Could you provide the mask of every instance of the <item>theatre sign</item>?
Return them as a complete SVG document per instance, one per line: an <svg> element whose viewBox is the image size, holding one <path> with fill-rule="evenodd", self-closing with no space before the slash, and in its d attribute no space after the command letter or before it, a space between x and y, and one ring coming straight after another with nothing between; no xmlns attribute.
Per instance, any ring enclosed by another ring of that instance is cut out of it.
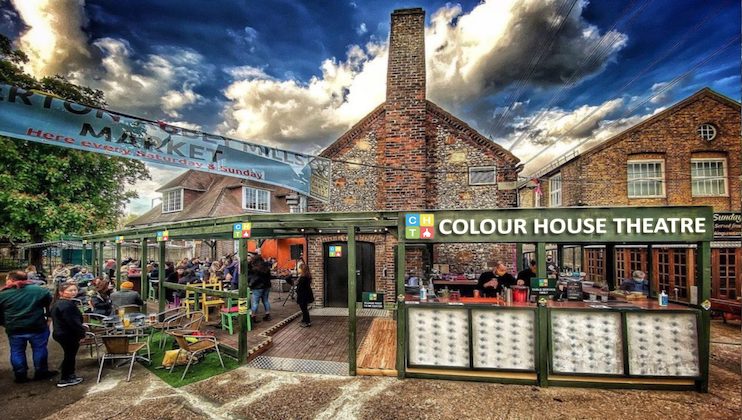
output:
<svg viewBox="0 0 742 420"><path fill-rule="evenodd" d="M661 207L639 208L580 208L479 210L410 212L402 214L405 231L405 240L413 242L544 242L557 243L594 242L670 243L710 241L714 235L713 212L711 207Z"/></svg>

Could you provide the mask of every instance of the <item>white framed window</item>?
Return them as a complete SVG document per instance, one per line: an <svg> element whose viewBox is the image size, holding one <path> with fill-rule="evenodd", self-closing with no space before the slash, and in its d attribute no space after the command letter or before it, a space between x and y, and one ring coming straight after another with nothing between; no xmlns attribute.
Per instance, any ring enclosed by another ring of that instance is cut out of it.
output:
<svg viewBox="0 0 742 420"><path fill-rule="evenodd" d="M183 208L183 200L184 192L183 188L162 192L162 213L169 213L181 211Z"/></svg>
<svg viewBox="0 0 742 420"><path fill-rule="evenodd" d="M696 197L711 196L727 196L726 159L702 158L697 159L691 159L691 178L692 196Z"/></svg>
<svg viewBox="0 0 742 420"><path fill-rule="evenodd" d="M717 134L717 128L712 124L706 123L700 125L697 129L697 133L700 138L705 141L711 141L715 139Z"/></svg>
<svg viewBox="0 0 742 420"><path fill-rule="evenodd" d="M665 197L664 164L664 160L630 160L627 164L627 176L628 198L650 198Z"/></svg>
<svg viewBox="0 0 742 420"><path fill-rule="evenodd" d="M496 184L497 180L496 175L496 166L484 166L482 167L469 167L469 185L492 185Z"/></svg>
<svg viewBox="0 0 742 420"><path fill-rule="evenodd" d="M298 197L298 204L289 206L289 212L292 213L303 213L307 211L307 203L306 196L299 194Z"/></svg>
<svg viewBox="0 0 742 420"><path fill-rule="evenodd" d="M246 209L264 212L270 212L270 191L246 186L243 189L243 208Z"/></svg>
<svg viewBox="0 0 742 420"><path fill-rule="evenodd" d="M560 207L562 204L562 180L561 173L559 173L549 179L549 193L550 197L549 204L550 207Z"/></svg>

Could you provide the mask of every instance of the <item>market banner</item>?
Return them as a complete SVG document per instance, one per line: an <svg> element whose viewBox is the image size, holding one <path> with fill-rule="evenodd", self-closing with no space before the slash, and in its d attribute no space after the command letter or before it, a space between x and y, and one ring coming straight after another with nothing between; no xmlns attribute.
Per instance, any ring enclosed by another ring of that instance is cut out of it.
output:
<svg viewBox="0 0 742 420"><path fill-rule="evenodd" d="M323 201L329 200L331 162L327 159L228 138L221 136L177 127L161 122L153 122L101 109L94 108L65 100L53 95L0 84L0 135L19 139L166 165L183 169L191 169L252 180L287 188Z"/></svg>

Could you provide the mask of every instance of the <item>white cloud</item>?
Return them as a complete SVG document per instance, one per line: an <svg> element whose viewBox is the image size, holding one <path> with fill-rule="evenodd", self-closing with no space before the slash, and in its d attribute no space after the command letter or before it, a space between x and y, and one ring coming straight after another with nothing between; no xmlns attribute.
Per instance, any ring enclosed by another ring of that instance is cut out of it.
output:
<svg viewBox="0 0 742 420"><path fill-rule="evenodd" d="M258 139L280 146L304 149L327 144L385 100L386 71L388 47L386 41L363 46L351 45L343 62L331 58L321 64L321 74L304 83L293 80L279 80L261 75L253 69L242 75L238 72L233 73L235 80L224 92L229 101L223 112L224 121L219 130L227 135L254 141ZM463 103L479 112L471 118L490 121L493 111L490 105L475 103L509 86L528 73L535 54L545 42L543 38L561 22L563 17L556 14L562 1L556 0L484 1L466 15L458 5L441 7L431 15L431 26L426 29L427 85L428 98L455 113ZM600 34L599 30L582 19L581 14L587 3L580 0L567 18L562 34L555 39L553 47L542 59L528 81L532 85L558 85L576 73L578 80L600 71L616 52L626 44L626 36L618 33ZM604 52L585 66L583 62L597 44L610 40L610 47L597 49Z"/></svg>
<svg viewBox="0 0 742 420"><path fill-rule="evenodd" d="M357 26L356 32L358 35L362 35L366 33L367 32L367 28L366 24L362 22L358 27Z"/></svg>
<svg viewBox="0 0 742 420"><path fill-rule="evenodd" d="M113 109L140 115L156 114L161 111L174 118L180 117L180 110L203 99L193 89L205 75L202 55L186 50L164 50L159 54L152 54L141 60L134 59L131 48L126 41L112 38L101 38L91 42L82 30L87 24L83 0L11 0L28 29L18 39L19 47L29 55L28 72L37 77L59 74L66 76L73 82L93 88L101 89L105 93L107 101Z"/></svg>

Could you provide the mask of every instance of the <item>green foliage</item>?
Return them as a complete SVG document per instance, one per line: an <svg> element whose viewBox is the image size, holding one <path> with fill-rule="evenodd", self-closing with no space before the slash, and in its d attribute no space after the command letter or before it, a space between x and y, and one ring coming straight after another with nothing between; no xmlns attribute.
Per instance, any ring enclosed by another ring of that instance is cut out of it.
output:
<svg viewBox="0 0 742 420"><path fill-rule="evenodd" d="M63 233L86 233L115 227L118 219L122 216L124 204L130 199L137 197L136 193L125 191L127 184L150 178L148 171L142 162L118 158L112 158L97 154L2 137L0 137L0 210L0 237L23 241L40 241L56 239ZM99 107L105 105L103 92L75 85L60 76L50 77L38 80L23 72L21 65L28 60L23 52L13 49L9 40L0 34L0 83L45 91L76 102Z"/></svg>

